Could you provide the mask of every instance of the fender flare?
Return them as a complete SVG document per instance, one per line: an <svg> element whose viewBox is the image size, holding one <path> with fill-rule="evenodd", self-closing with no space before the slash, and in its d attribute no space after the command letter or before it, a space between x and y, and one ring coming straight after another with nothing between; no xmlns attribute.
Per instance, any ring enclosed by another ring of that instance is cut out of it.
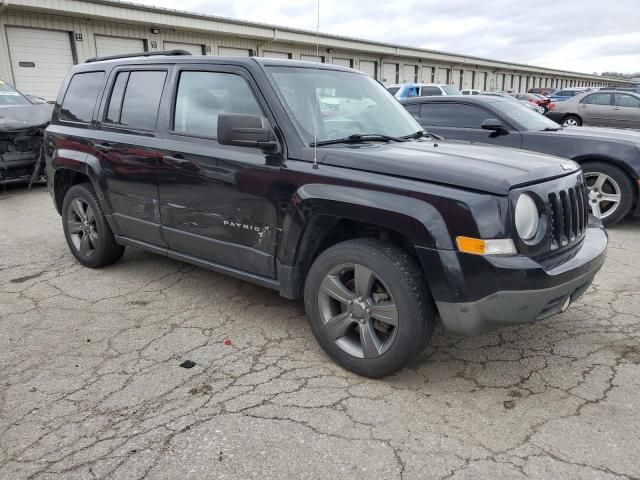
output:
<svg viewBox="0 0 640 480"><path fill-rule="evenodd" d="M76 172L88 178L94 189L96 195L106 217L109 218L113 210L110 201L103 195L106 190L106 186L100 162L96 157L85 152L71 149L56 149L51 157L51 168L53 171L53 179L52 184L56 206L58 209L58 192L56 191L57 183L56 178L59 172L66 170Z"/></svg>
<svg viewBox="0 0 640 480"><path fill-rule="evenodd" d="M283 236L278 257L283 265L294 265L299 262L299 244L308 233L307 227L313 218L320 215L335 218L336 222L345 219L363 222L379 226L402 234L415 246L448 250L454 249L448 227L440 212L432 205L417 198L390 193L337 185L317 184L308 184L299 188L293 195L292 204L293 208L288 211L283 222Z"/></svg>

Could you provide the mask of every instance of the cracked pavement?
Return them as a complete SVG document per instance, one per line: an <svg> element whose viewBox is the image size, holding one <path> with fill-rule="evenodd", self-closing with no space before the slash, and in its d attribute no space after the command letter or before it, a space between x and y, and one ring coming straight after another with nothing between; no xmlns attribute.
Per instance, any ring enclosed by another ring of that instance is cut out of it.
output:
<svg viewBox="0 0 640 480"><path fill-rule="evenodd" d="M472 339L438 330L417 364L383 380L371 380L352 375L333 364L318 347L306 322L301 303L284 300L275 292L130 247L117 264L97 271L79 266L66 246L60 220L45 188L11 187L0 199L0 478L129 479L289 479L346 478L415 479L476 478L603 479L640 478L640 251L640 218L631 219L611 229L609 255L592 288L565 313L534 325L512 328ZM187 359L196 363L191 369L178 366Z"/></svg>

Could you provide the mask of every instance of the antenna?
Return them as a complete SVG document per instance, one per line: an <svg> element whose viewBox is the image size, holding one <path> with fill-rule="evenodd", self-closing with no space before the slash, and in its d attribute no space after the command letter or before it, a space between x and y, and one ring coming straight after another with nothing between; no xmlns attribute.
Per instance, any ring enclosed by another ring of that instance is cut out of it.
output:
<svg viewBox="0 0 640 480"><path fill-rule="evenodd" d="M318 101L317 97L318 87L318 79L317 81L318 74L315 78L314 103L314 148L313 169L318 169L317 156L317 133L318 127L317 123L318 117ZM317 19L316 26L316 61L318 64L320 59L319 54L319 37L320 15L320 0L316 0Z"/></svg>

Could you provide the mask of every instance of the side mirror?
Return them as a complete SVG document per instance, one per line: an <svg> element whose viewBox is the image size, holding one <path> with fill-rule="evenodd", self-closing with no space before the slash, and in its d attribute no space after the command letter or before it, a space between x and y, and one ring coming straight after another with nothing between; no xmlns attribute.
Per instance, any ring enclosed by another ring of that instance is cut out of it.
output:
<svg viewBox="0 0 640 480"><path fill-rule="evenodd" d="M487 130L496 131L502 131L506 130L504 126L498 119L494 118L486 118L481 124L481 128Z"/></svg>
<svg viewBox="0 0 640 480"><path fill-rule="evenodd" d="M225 145L257 147L266 150L276 150L278 145L271 129L263 125L263 120L262 116L244 114L224 113L218 115L217 139L220 144Z"/></svg>

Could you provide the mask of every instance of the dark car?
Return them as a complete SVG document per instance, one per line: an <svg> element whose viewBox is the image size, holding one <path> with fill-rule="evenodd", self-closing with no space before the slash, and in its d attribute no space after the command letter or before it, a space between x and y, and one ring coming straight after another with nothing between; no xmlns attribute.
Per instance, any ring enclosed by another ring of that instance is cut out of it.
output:
<svg viewBox="0 0 640 480"><path fill-rule="evenodd" d="M580 164L584 172L589 189L589 204L594 213L602 218L605 224L612 225L637 209L640 186L640 133L620 130L582 127L578 128L564 128L544 116L536 114L514 102L486 96L463 97L459 96L433 101L429 99L414 99L402 102L426 130L450 139L465 140L529 150L574 160Z"/></svg>
<svg viewBox="0 0 640 480"><path fill-rule="evenodd" d="M42 172L44 164L37 165L40 156L43 133L51 118L53 105L39 103L35 104L10 85L0 80L0 184L9 181L28 180Z"/></svg>
<svg viewBox="0 0 640 480"><path fill-rule="evenodd" d="M430 337L438 315L450 330L471 335L507 325L534 322L565 310L589 286L604 261L607 239L601 220L589 215L584 177L575 162L495 147L434 141L383 86L365 74L337 66L259 58L229 58L153 55L91 62L75 66L64 81L45 140L49 187L71 252L86 267L100 267L118 261L126 246L135 246L277 290L285 298L303 298L314 335L327 354L344 367L364 375L379 376L395 371L416 357ZM333 105L331 117L322 114L319 102Z"/></svg>

